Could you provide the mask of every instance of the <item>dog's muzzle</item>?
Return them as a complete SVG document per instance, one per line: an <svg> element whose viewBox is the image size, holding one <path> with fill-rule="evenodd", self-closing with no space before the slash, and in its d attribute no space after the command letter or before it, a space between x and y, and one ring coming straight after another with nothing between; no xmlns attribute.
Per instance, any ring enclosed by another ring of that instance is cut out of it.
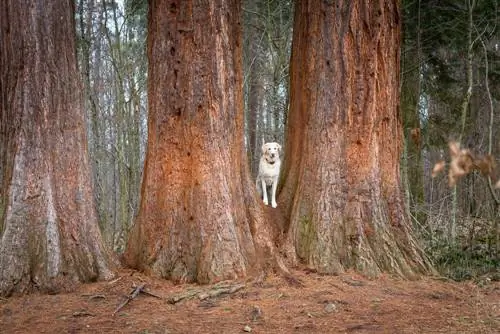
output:
<svg viewBox="0 0 500 334"><path fill-rule="evenodd" d="M270 158L272 159L267 159L267 158L265 159L268 164L273 165L276 161L276 160L274 155L270 155Z"/></svg>

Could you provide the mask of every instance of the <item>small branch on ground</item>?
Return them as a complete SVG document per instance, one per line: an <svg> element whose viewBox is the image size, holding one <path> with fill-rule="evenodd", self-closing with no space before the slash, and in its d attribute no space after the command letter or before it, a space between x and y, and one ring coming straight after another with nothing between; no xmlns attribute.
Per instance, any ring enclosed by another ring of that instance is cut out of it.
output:
<svg viewBox="0 0 500 334"><path fill-rule="evenodd" d="M118 312L133 299L137 297L140 293L143 288L144 290L145 284L141 284L135 288L131 294L132 295L127 296L127 299L121 304L117 307L113 313L113 316Z"/></svg>
<svg viewBox="0 0 500 334"><path fill-rule="evenodd" d="M185 299L190 299L198 295L198 294L202 292L199 290L191 290L186 292L172 296L167 299L167 302L170 304L175 304Z"/></svg>
<svg viewBox="0 0 500 334"><path fill-rule="evenodd" d="M134 288L134 289L127 298L127 299L118 306L113 313L113 317L115 315L125 306L132 300L138 296L141 293L161 299L163 298L155 294L145 290L145 286L146 284L144 283Z"/></svg>
<svg viewBox="0 0 500 334"><path fill-rule="evenodd" d="M183 300L188 299L192 299L197 297L200 300L205 300L209 298L214 298L219 296L224 295L232 294L246 287L246 285L242 283L234 284L223 283L219 283L207 289L196 289L188 291L169 297L167 301L171 304L175 304Z"/></svg>
<svg viewBox="0 0 500 334"><path fill-rule="evenodd" d="M246 284L235 284L237 285L221 287L216 287L210 290L205 292L198 295L199 300L204 300L204 299L217 297L221 295L230 294L234 293L244 288Z"/></svg>
<svg viewBox="0 0 500 334"><path fill-rule="evenodd" d="M140 292L142 292L143 293L150 296L160 299L162 299L162 297L151 292L144 290Z"/></svg>
<svg viewBox="0 0 500 334"><path fill-rule="evenodd" d="M113 280L108 282L109 285L110 283L110 285L115 283L119 281L124 277L122 276L119 277Z"/></svg>

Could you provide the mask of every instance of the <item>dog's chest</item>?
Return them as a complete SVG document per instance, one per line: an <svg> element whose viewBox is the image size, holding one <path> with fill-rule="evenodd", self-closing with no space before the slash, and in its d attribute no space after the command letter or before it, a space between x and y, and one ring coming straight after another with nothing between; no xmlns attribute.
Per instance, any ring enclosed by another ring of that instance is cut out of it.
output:
<svg viewBox="0 0 500 334"><path fill-rule="evenodd" d="M276 161L274 164L270 164L264 161L262 162L261 163L260 170L260 174L261 178L265 179L265 180L267 184L272 183L273 179L279 176L280 166L280 161Z"/></svg>

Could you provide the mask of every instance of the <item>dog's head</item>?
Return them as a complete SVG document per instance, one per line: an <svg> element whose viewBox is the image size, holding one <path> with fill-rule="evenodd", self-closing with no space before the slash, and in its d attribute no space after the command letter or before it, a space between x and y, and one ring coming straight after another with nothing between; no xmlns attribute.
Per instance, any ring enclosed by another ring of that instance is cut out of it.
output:
<svg viewBox="0 0 500 334"><path fill-rule="evenodd" d="M272 142L268 143L264 143L262 146L262 153L265 158L268 162L273 163L278 160L280 155L281 149L281 145L275 142Z"/></svg>

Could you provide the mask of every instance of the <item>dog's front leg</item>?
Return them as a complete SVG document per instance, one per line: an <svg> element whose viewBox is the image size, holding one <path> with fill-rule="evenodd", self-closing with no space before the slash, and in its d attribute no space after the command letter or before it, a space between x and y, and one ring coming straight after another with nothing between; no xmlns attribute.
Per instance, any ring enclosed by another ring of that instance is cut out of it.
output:
<svg viewBox="0 0 500 334"><path fill-rule="evenodd" d="M261 182L263 197L263 201L265 205L268 205L267 187L267 185L264 179L262 179Z"/></svg>
<svg viewBox="0 0 500 334"><path fill-rule="evenodd" d="M272 185L272 190L271 199L272 207L275 208L277 207L276 197L276 193L278 180L276 179L274 179Z"/></svg>

